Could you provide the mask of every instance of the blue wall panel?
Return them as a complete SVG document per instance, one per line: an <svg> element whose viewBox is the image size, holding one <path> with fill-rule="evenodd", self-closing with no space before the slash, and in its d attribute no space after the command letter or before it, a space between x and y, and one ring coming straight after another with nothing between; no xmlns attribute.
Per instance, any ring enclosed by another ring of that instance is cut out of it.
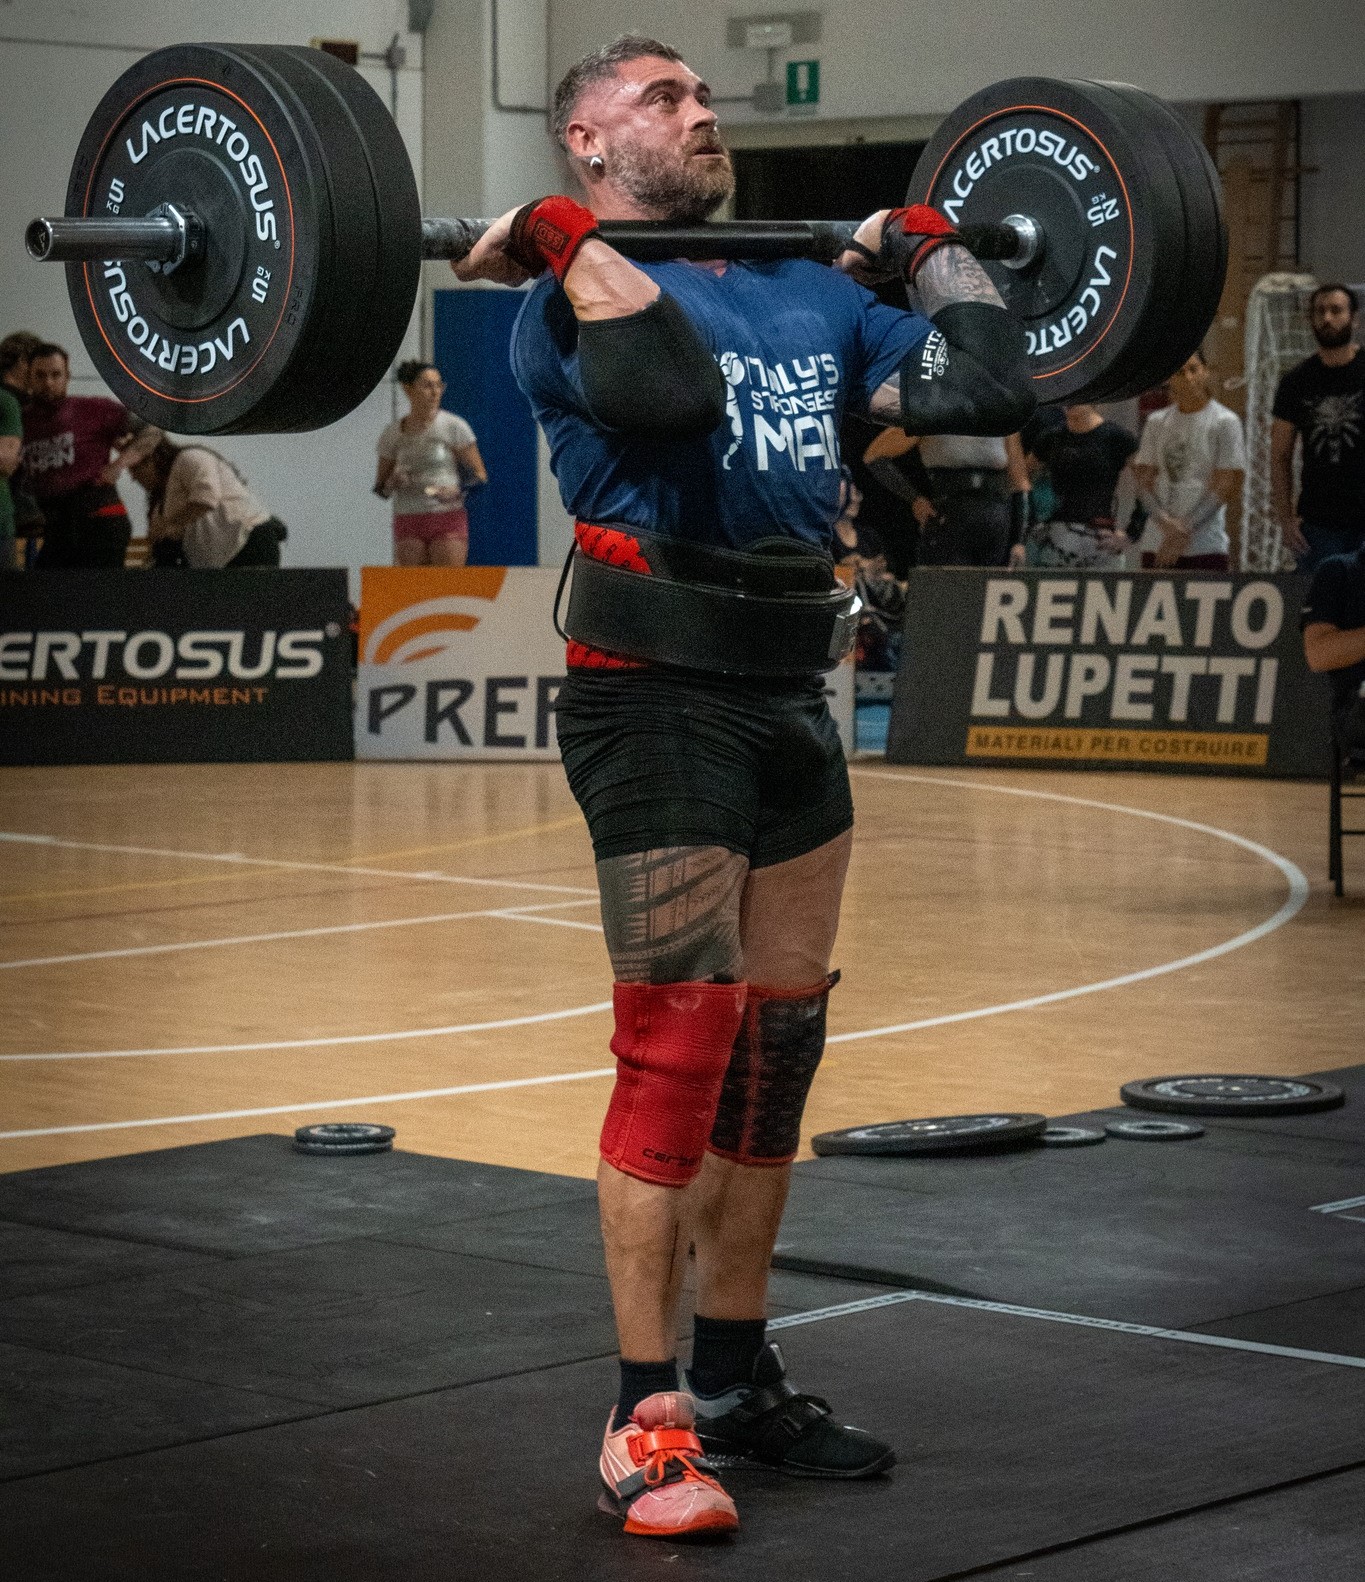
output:
<svg viewBox="0 0 1365 1582"><path fill-rule="evenodd" d="M470 563L488 565L535 565L537 561L537 452L535 423L529 406L515 385L509 362L510 331L525 294L501 289L460 290L451 288L434 292L433 356L447 386L442 405L465 418L473 427L491 482L469 495Z"/></svg>

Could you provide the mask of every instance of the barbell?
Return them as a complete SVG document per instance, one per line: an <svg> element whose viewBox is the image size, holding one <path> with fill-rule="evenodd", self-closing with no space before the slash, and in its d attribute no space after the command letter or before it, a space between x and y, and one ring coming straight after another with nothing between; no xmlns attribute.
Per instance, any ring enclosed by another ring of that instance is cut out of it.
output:
<svg viewBox="0 0 1365 1582"><path fill-rule="evenodd" d="M384 103L355 71L323 52L300 47L184 44L143 56L104 95L82 135L68 184L64 215L31 221L25 241L33 258L66 263L69 295L81 338L106 384L133 413L176 433L285 432L322 428L357 407L388 373L409 326L422 260L463 258L491 221L423 218L406 148ZM1227 266L1218 176L1202 145L1162 101L1125 84L1019 78L981 90L943 120L914 169L906 201L934 203L952 219L1026 332L1031 369L1041 402L1116 400L1160 383L1195 350L1213 318ZM602 222L603 238L635 260L808 258L830 263L844 250L861 220L773 222Z"/></svg>

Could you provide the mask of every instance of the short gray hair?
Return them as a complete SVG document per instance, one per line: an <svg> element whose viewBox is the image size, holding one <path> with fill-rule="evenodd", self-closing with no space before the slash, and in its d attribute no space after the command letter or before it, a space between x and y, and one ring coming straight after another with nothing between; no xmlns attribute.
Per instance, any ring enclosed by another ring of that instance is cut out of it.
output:
<svg viewBox="0 0 1365 1582"><path fill-rule="evenodd" d="M683 57L677 50L657 40L628 33L584 57L566 73L556 88L553 99L551 129L558 144L566 149L566 132L574 109L584 90L592 84L614 76L619 66L640 58L655 57L680 63Z"/></svg>

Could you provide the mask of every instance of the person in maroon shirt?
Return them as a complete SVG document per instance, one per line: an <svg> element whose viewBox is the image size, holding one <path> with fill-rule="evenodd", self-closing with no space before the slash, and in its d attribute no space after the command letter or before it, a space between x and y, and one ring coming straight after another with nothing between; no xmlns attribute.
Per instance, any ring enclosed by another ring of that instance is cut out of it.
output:
<svg viewBox="0 0 1365 1582"><path fill-rule="evenodd" d="M120 404L108 398L69 396L69 359L64 349L49 342L36 348L29 365L29 403L24 412L23 472L25 485L36 500L45 518L43 546L34 563L39 568L121 567L132 531L126 511L114 485L119 475L154 448L162 432L133 418Z"/></svg>

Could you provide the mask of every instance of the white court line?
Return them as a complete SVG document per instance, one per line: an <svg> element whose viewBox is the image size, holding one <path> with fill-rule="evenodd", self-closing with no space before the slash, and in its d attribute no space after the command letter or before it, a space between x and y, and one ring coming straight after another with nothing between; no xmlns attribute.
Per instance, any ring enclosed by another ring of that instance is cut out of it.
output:
<svg viewBox="0 0 1365 1582"><path fill-rule="evenodd" d="M1309 1211L1327 1214L1335 1214L1347 1209L1365 1206L1365 1196L1359 1196L1335 1202L1312 1206Z"/></svg>
<svg viewBox="0 0 1365 1582"><path fill-rule="evenodd" d="M486 914L495 917L510 918L527 922L592 931L599 934L604 933L601 925L539 915L530 915L533 910L539 912L547 908L515 908ZM589 903L583 902L562 904L569 905L583 905Z"/></svg>
<svg viewBox="0 0 1365 1582"><path fill-rule="evenodd" d="M1085 994L1178 970L1253 942L1291 919L1302 906L1309 892L1308 880L1294 864L1268 848L1225 830L1165 814L1056 793L933 776L856 769L851 772L869 777L1014 795L1147 818L1213 836L1243 848L1276 866L1290 883L1290 897L1271 918L1227 942L1200 953L1128 975L1025 1000L857 1032L834 1035L827 1042L836 1043L888 1035L958 1021L1000 1014ZM0 1057L6 1059L113 1058L136 1055L249 1052L263 1049L326 1046L436 1036L475 1029L455 1027L248 1044ZM172 1124L168 1121L104 1123L33 1130L20 1133L0 1133L0 1138L120 1128L139 1124ZM526 1021L548 1021L612 1008L604 1004L542 1014ZM519 1086L573 1079L564 1076L520 1079ZM389 1101L381 1097L373 1100L339 1101L320 1108ZM54 837L9 837L0 832L0 839L15 838L57 844ZM270 1111L233 1112L224 1118ZM485 1027L520 1024L513 1023L476 1024ZM450 1091L482 1091L477 1087ZM588 1078L598 1072L576 1074ZM174 856L194 855L171 851Z"/></svg>
<svg viewBox="0 0 1365 1582"><path fill-rule="evenodd" d="M197 1114L0 1132L0 1139L9 1139L226 1120L284 1114L302 1114L347 1107L355 1107L429 1099L616 1076L615 1066L593 1070L497 1081L442 1088L309 1103L301 1103ZM601 1007L588 1007L583 1010L609 1009L610 1005ZM525 1018L529 1021L545 1018Z"/></svg>
<svg viewBox="0 0 1365 1582"><path fill-rule="evenodd" d="M597 891L592 888L507 879L495 879L447 874L440 871L391 870L364 866L249 857L241 853L214 853L75 841L59 837L0 831L0 842L44 845L66 849L170 858L282 869L383 877L428 882L454 883L503 888L515 888L596 897Z"/></svg>
<svg viewBox="0 0 1365 1582"><path fill-rule="evenodd" d="M828 1045L909 1032L1032 1008L1129 985L1207 962L1258 940L1291 920L1308 900L1310 883L1296 864L1271 849L1229 831L1163 813L1062 794L939 777L870 770L852 770L860 776L976 790L1062 802L1086 808L1146 818L1221 839L1242 848L1279 869L1289 883L1289 895L1274 915L1231 939L1185 957L1107 979L1007 1003L829 1036Z"/></svg>
<svg viewBox="0 0 1365 1582"><path fill-rule="evenodd" d="M1110 1331L1125 1334L1355 1368L1365 1368L1365 1357L1321 1352L1208 1334L1178 1330L968 1298L906 1290L767 1320L769 1330L805 1325L907 1302L921 1302Z"/></svg>
<svg viewBox="0 0 1365 1582"><path fill-rule="evenodd" d="M607 1001L587 1005L490 1021L375 1033L233 1044L150 1048L140 1049L2 1055L0 1061L40 1061L120 1058L163 1055L232 1053L344 1045L359 1045L494 1030L568 1019L610 1011L613 1002ZM547 1077L546 1081L565 1080ZM35 1135L30 1133L1 1135Z"/></svg>
<svg viewBox="0 0 1365 1582"><path fill-rule="evenodd" d="M482 918L496 918L531 922L546 921L529 913L563 907L595 905L595 898L534 904L523 907L494 910L476 910L300 929L130 947L43 957L0 961L0 970L58 965L107 959L149 956L183 951L254 944Z"/></svg>

